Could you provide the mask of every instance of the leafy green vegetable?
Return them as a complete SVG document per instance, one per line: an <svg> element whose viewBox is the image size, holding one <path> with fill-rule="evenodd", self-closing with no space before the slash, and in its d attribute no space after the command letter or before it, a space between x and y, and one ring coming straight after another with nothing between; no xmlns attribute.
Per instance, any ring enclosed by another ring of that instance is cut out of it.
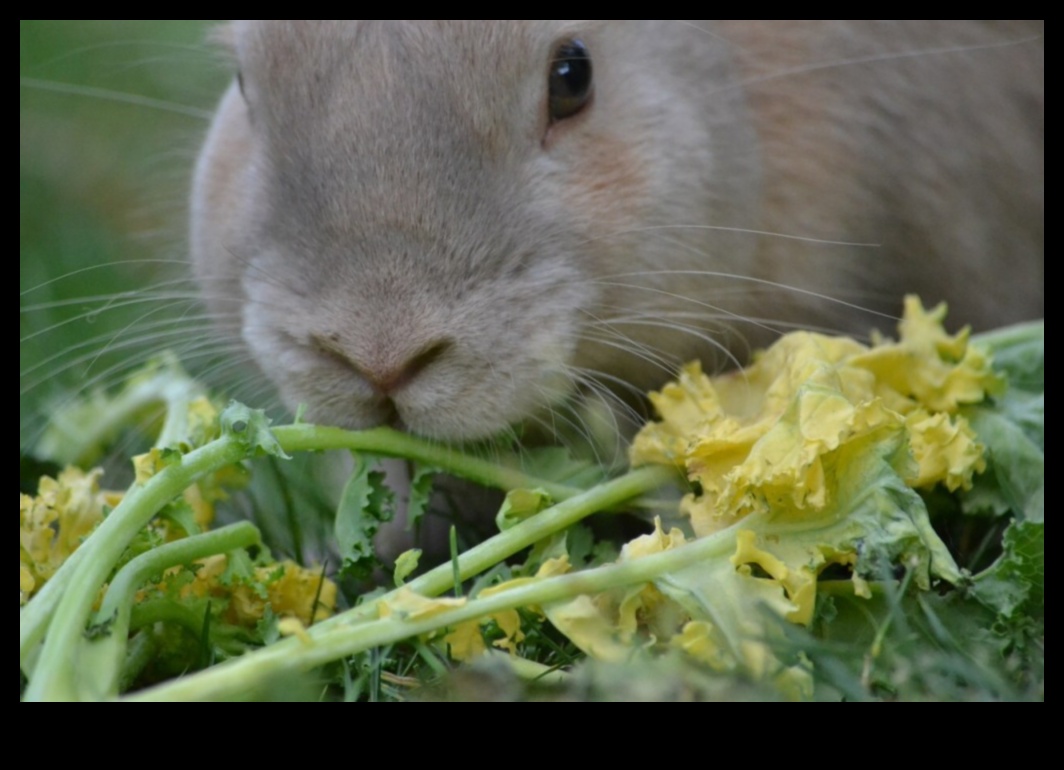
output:
<svg viewBox="0 0 1064 770"><path fill-rule="evenodd" d="M205 394L203 387L187 375L173 356L167 355L153 361L130 378L115 395L96 390L82 399L64 401L52 410L48 427L32 453L39 459L53 461L63 466L72 465L89 466L98 461L121 433L132 425L155 422L163 416L165 420L160 431L158 446L175 448L181 440L186 440L200 445L204 436L195 434L204 424L198 420L199 413L188 407Z"/></svg>
<svg viewBox="0 0 1064 770"><path fill-rule="evenodd" d="M1006 533L1004 543L1004 554L994 566L975 579L973 592L978 599L1006 620L1012 620L1021 615L1039 619L1044 618L1044 523L1015 522Z"/></svg>
<svg viewBox="0 0 1064 770"><path fill-rule="evenodd" d="M270 430L270 421L264 411L251 409L234 401L219 417L223 435L234 438L243 448L248 457L267 456L285 459L290 459Z"/></svg>
<svg viewBox="0 0 1064 770"><path fill-rule="evenodd" d="M1044 322L1020 325L981 335L975 338L976 343L987 350L993 357L995 369L1004 375L1010 384L1010 390L1031 393L1040 393L1044 391Z"/></svg>
<svg viewBox="0 0 1064 770"><path fill-rule="evenodd" d="M812 336L792 338L788 355L765 354L762 369L720 382L717 402L692 370L662 401L675 424L656 432L643 453L665 463L602 482L602 468L551 450L531 461L499 456L492 462L383 429L354 433L302 424L271 429L264 415L234 404L218 419L205 400L144 395L145 401L184 411L161 419L165 442L137 460L138 480L107 516L94 491L86 542L76 536L40 588L35 564L48 564L56 533L46 504L23 499L23 520L42 523L23 544L23 597L32 597L20 613L20 696L28 700L114 698L130 686L164 683L126 696L129 700L274 698L284 689L348 699L410 699L426 681L440 681L454 661L486 656L487 673L518 698L581 691L593 698L743 698L1044 700L1044 324L1006 330L975 341L941 332L941 315L912 310L902 341L873 348ZM362 578L376 569L373 536L400 504L374 457L399 457L416 464L408 506L415 519L428 503L436 469L509 491L496 536L417 578L418 553L401 556L394 575L398 590L348 597L354 609L325 620L333 603L320 572L273 562L254 528L206 530L225 478L250 458L328 450L353 451L357 463L342 496L334 529L345 573ZM696 484L684 504L690 526L656 529L615 551L580 521L661 489L681 465ZM958 522L981 526L995 559L991 535L1002 532L999 559L974 577L958 567L949 536ZM700 420L692 405L726 406L734 400L757 430L737 421L718 435L686 438L678 428ZM579 665L576 649L624 668ZM773 408L760 413L749 398L767 393ZM837 358L808 366L810 348ZM623 670L626 688L602 686ZM531 694L511 682L533 681ZM169 681L202 665L206 671Z"/></svg>
<svg viewBox="0 0 1064 770"><path fill-rule="evenodd" d="M416 466L410 480L409 489L409 494L406 507L407 531L417 531L425 514L429 507L434 486L435 479L438 474L438 470L428 467Z"/></svg>
<svg viewBox="0 0 1064 770"><path fill-rule="evenodd" d="M394 581L397 588L402 587L410 576L416 572L418 568L423 551L415 550L407 551L400 555L396 562L394 573Z"/></svg>
<svg viewBox="0 0 1064 770"><path fill-rule="evenodd" d="M545 490L526 490L522 489L512 491L506 497L495 520L500 531L505 531L552 506L554 502Z"/></svg>
<svg viewBox="0 0 1064 770"><path fill-rule="evenodd" d="M994 628L994 613L961 592L944 594L903 591L904 585L886 581L876 584L872 599L861 599L844 590L832 593L833 617L815 625L809 632L794 625L786 629L787 640L780 650L780 654L801 654L811 662L816 672L816 699L827 701L986 701L1037 700L1038 677L1032 659L1009 650Z"/></svg>
<svg viewBox="0 0 1064 770"><path fill-rule="evenodd" d="M580 488L588 488L607 479L608 475L603 466L590 460L573 457L569 450L562 447L542 447L531 449L523 449L520 454L522 470L529 475L559 483L567 484Z"/></svg>
<svg viewBox="0 0 1064 770"><path fill-rule="evenodd" d="M355 457L356 467L345 487L336 518L336 540L343 562L340 574L360 580L368 580L377 567L381 566L374 549L374 539L381 526L392 521L395 516L396 497L394 491L388 486L385 472L374 469L376 464L371 458Z"/></svg>
<svg viewBox="0 0 1064 770"><path fill-rule="evenodd" d="M1034 324L1012 329L980 339L993 352L995 363L1008 377L1009 389L988 403L967 409L965 413L987 448L989 471L978 479L973 490L961 497L964 510L970 513L1003 516L1010 513L1036 523L1044 521L1044 324Z"/></svg>
<svg viewBox="0 0 1064 770"><path fill-rule="evenodd" d="M1044 451L1004 409L979 407L967 411L968 419L986 446L990 470L979 479L972 493L962 499L965 509L971 513L990 513L999 516L1011 513L1021 516L1028 521L1039 522L1044 520Z"/></svg>

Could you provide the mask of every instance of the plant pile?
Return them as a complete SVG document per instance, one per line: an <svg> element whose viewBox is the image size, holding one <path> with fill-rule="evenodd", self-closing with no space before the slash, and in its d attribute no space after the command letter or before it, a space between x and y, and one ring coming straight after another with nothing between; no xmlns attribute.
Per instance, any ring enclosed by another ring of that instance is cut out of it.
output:
<svg viewBox="0 0 1064 770"><path fill-rule="evenodd" d="M112 395L99 394L56 415L36 457L66 468L20 499L20 695L23 700L454 699L1044 699L1044 323L977 337L944 332L944 308L929 312L910 299L897 341L877 337L871 345L804 332L788 335L740 372L709 378L694 364L651 399L660 417L636 436L628 472L608 479L606 469L570 459L562 450L481 453L448 448L384 429L356 433L302 423L272 428L264 414L235 403L219 411L173 361L159 362ZM352 452L355 467L334 511L332 567L275 559L259 528L246 521L213 529L216 511L240 498L255 457L280 465L298 453ZM495 535L464 550L453 528L449 563L423 571L419 552L404 553L386 572L374 553L374 536L401 506L415 527L433 503L433 480L442 472L506 492ZM131 427L159 414L155 447L134 460L135 480L125 493L101 491L101 472L90 467ZM599 537L585 519L618 517L619 511L642 512L646 533L628 542ZM407 489L390 489L381 459L400 458L413 468ZM365 587L387 573L393 591Z"/></svg>

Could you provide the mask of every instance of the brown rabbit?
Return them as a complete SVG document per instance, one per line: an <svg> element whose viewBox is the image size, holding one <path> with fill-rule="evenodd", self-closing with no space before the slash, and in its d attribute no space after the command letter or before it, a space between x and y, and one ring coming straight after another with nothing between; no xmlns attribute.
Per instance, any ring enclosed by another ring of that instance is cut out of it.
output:
<svg viewBox="0 0 1064 770"><path fill-rule="evenodd" d="M290 405L308 404L308 419L354 427L391 424L442 440L482 439L523 421L550 424L552 410L575 393L606 400L658 386L679 362L700 356L724 367L781 330L799 326L865 334L873 325L890 329L904 293L919 292L927 302L950 301L953 319L986 327L1044 314L1044 20L238 20L223 30L240 72L221 105L199 161L193 198L192 255L196 275L211 309L247 348Z"/></svg>

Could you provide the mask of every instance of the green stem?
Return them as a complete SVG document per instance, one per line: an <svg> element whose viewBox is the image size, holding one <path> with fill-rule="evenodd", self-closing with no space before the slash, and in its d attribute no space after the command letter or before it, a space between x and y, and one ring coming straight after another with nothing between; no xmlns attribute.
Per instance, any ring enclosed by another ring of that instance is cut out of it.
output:
<svg viewBox="0 0 1064 770"><path fill-rule="evenodd" d="M326 629L321 626L311 629L309 641L289 639L271 647L204 672L130 697L131 702L227 700L246 694L249 682L264 683L278 676L306 674L323 665L378 647L394 644L505 611L531 606L543 606L580 596L651 582L662 575L683 569L708 560L723 558L734 551L737 526L674 550L637 560L564 576L534 581L484 599L477 599L455 609L421 620L394 617L368 622L348 613L335 619L339 622Z"/></svg>
<svg viewBox="0 0 1064 770"><path fill-rule="evenodd" d="M890 601L888 612L878 629L869 652L871 660L876 660L881 656L885 641L893 625L902 615L902 603L910 588L915 575L915 569L908 569L900 587L893 591L888 592L887 597Z"/></svg>
<svg viewBox="0 0 1064 770"><path fill-rule="evenodd" d="M154 446L161 448L177 444L186 435L189 402L200 393L200 385L183 373L175 361L167 361L169 369L165 374L154 377L129 389L111 401L105 414L93 424L91 432L87 432L82 425L64 433L62 429L62 415L57 415L53 422L54 435L51 430L36 450L37 456L49 458L62 465L82 465L89 448L97 446L105 437L128 423L132 416L153 403L166 404L166 422ZM84 553L80 549L72 554L52 578L34 598L33 602L20 612L20 666L25 672L35 667L30 664L47 630L48 625L73 575L77 572Z"/></svg>
<svg viewBox="0 0 1064 770"><path fill-rule="evenodd" d="M134 686L136 680L154 659L158 651L158 646L155 639L153 631L149 629L137 635L131 639L128 646L129 650L127 657L124 663L119 685L121 690L127 690Z"/></svg>
<svg viewBox="0 0 1064 770"><path fill-rule="evenodd" d="M455 598L462 598L463 594L463 583L459 561L460 554L458 546L457 529L453 525L450 530L450 544L451 562L454 585L453 590Z"/></svg>
<svg viewBox="0 0 1064 770"><path fill-rule="evenodd" d="M60 465L84 465L91 461L93 451L119 430L129 424L135 416L149 406L158 404L166 408L166 421L155 447L172 446L185 437L189 402L200 393L200 386L181 371L175 362L171 362L163 373L131 386L107 402L106 409L93 420L90 427L85 425L83 420L72 421L61 412L53 417L50 428L34 451L35 456L52 460Z"/></svg>
<svg viewBox="0 0 1064 770"><path fill-rule="evenodd" d="M81 652L80 669L84 672L79 682L79 700L90 701L118 697L121 674L127 654L131 615L137 591L151 579L162 575L171 568L190 564L214 555L228 553L258 544L261 540L259 531L250 523L239 523L211 532L184 539L158 547L135 558L119 571L109 587L100 609L96 614L96 623L109 623L106 635L91 641Z"/></svg>
<svg viewBox="0 0 1064 770"><path fill-rule="evenodd" d="M286 453L344 450L405 459L427 466L437 468L483 486L504 490L525 489L543 489L556 500L566 500L579 494L584 490L535 478L515 469L471 457L457 450L387 428L382 428L359 432L307 425L294 425L274 428L272 432Z"/></svg>
<svg viewBox="0 0 1064 770"><path fill-rule="evenodd" d="M233 436L226 436L184 457L155 476L144 485L131 491L78 551L80 556L55 610L27 695L26 701L57 700L74 700L78 697L77 678L78 659L77 650L97 596L129 544L163 507L179 496L201 476L244 459L247 447ZM41 628L25 628L25 614L20 613L20 640L30 639L44 632ZM20 647L20 656L29 652Z"/></svg>
<svg viewBox="0 0 1064 770"><path fill-rule="evenodd" d="M70 555L53 577L33 598L29 604L20 610L20 669L31 678L39 659L40 645L44 638L51 620L73 576L77 572L84 557L83 549L79 549Z"/></svg>
<svg viewBox="0 0 1064 770"><path fill-rule="evenodd" d="M614 508L625 502L638 498L676 479L673 469L656 466L638 470L596 487L578 496L565 501L527 520L467 551L458 558L458 581L464 582L490 569L505 560L596 513ZM406 588L427 597L440 596L454 587L456 579L454 563L447 562L407 584ZM315 630L327 629L348 619L373 619L380 602L394 597L398 590L315 626Z"/></svg>
<svg viewBox="0 0 1064 770"><path fill-rule="evenodd" d="M133 607L130 620L130 628L134 631L161 623L179 626L187 630L189 634L197 638L201 637L203 633L204 614L201 610L171 599L155 599L138 604Z"/></svg>

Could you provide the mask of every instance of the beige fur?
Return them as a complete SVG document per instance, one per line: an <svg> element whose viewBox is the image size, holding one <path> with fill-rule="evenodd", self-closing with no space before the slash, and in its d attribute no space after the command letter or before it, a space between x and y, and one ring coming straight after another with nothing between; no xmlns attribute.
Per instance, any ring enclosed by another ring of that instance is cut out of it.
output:
<svg viewBox="0 0 1064 770"><path fill-rule="evenodd" d="M724 365L791 324L863 333L897 310L906 291L951 301L956 319L989 326L1044 314L1044 21L618 20L243 20L225 31L243 79L223 99L198 166L193 202L192 251L195 272L213 312L241 339L290 405L309 404L309 418L358 428L391 421L425 435L446 439L482 438L526 419L542 420L568 393L641 390L658 385L677 362L697 355ZM587 43L595 66L595 97L583 114L552 125L545 105L549 60L557 41L575 35Z"/></svg>

